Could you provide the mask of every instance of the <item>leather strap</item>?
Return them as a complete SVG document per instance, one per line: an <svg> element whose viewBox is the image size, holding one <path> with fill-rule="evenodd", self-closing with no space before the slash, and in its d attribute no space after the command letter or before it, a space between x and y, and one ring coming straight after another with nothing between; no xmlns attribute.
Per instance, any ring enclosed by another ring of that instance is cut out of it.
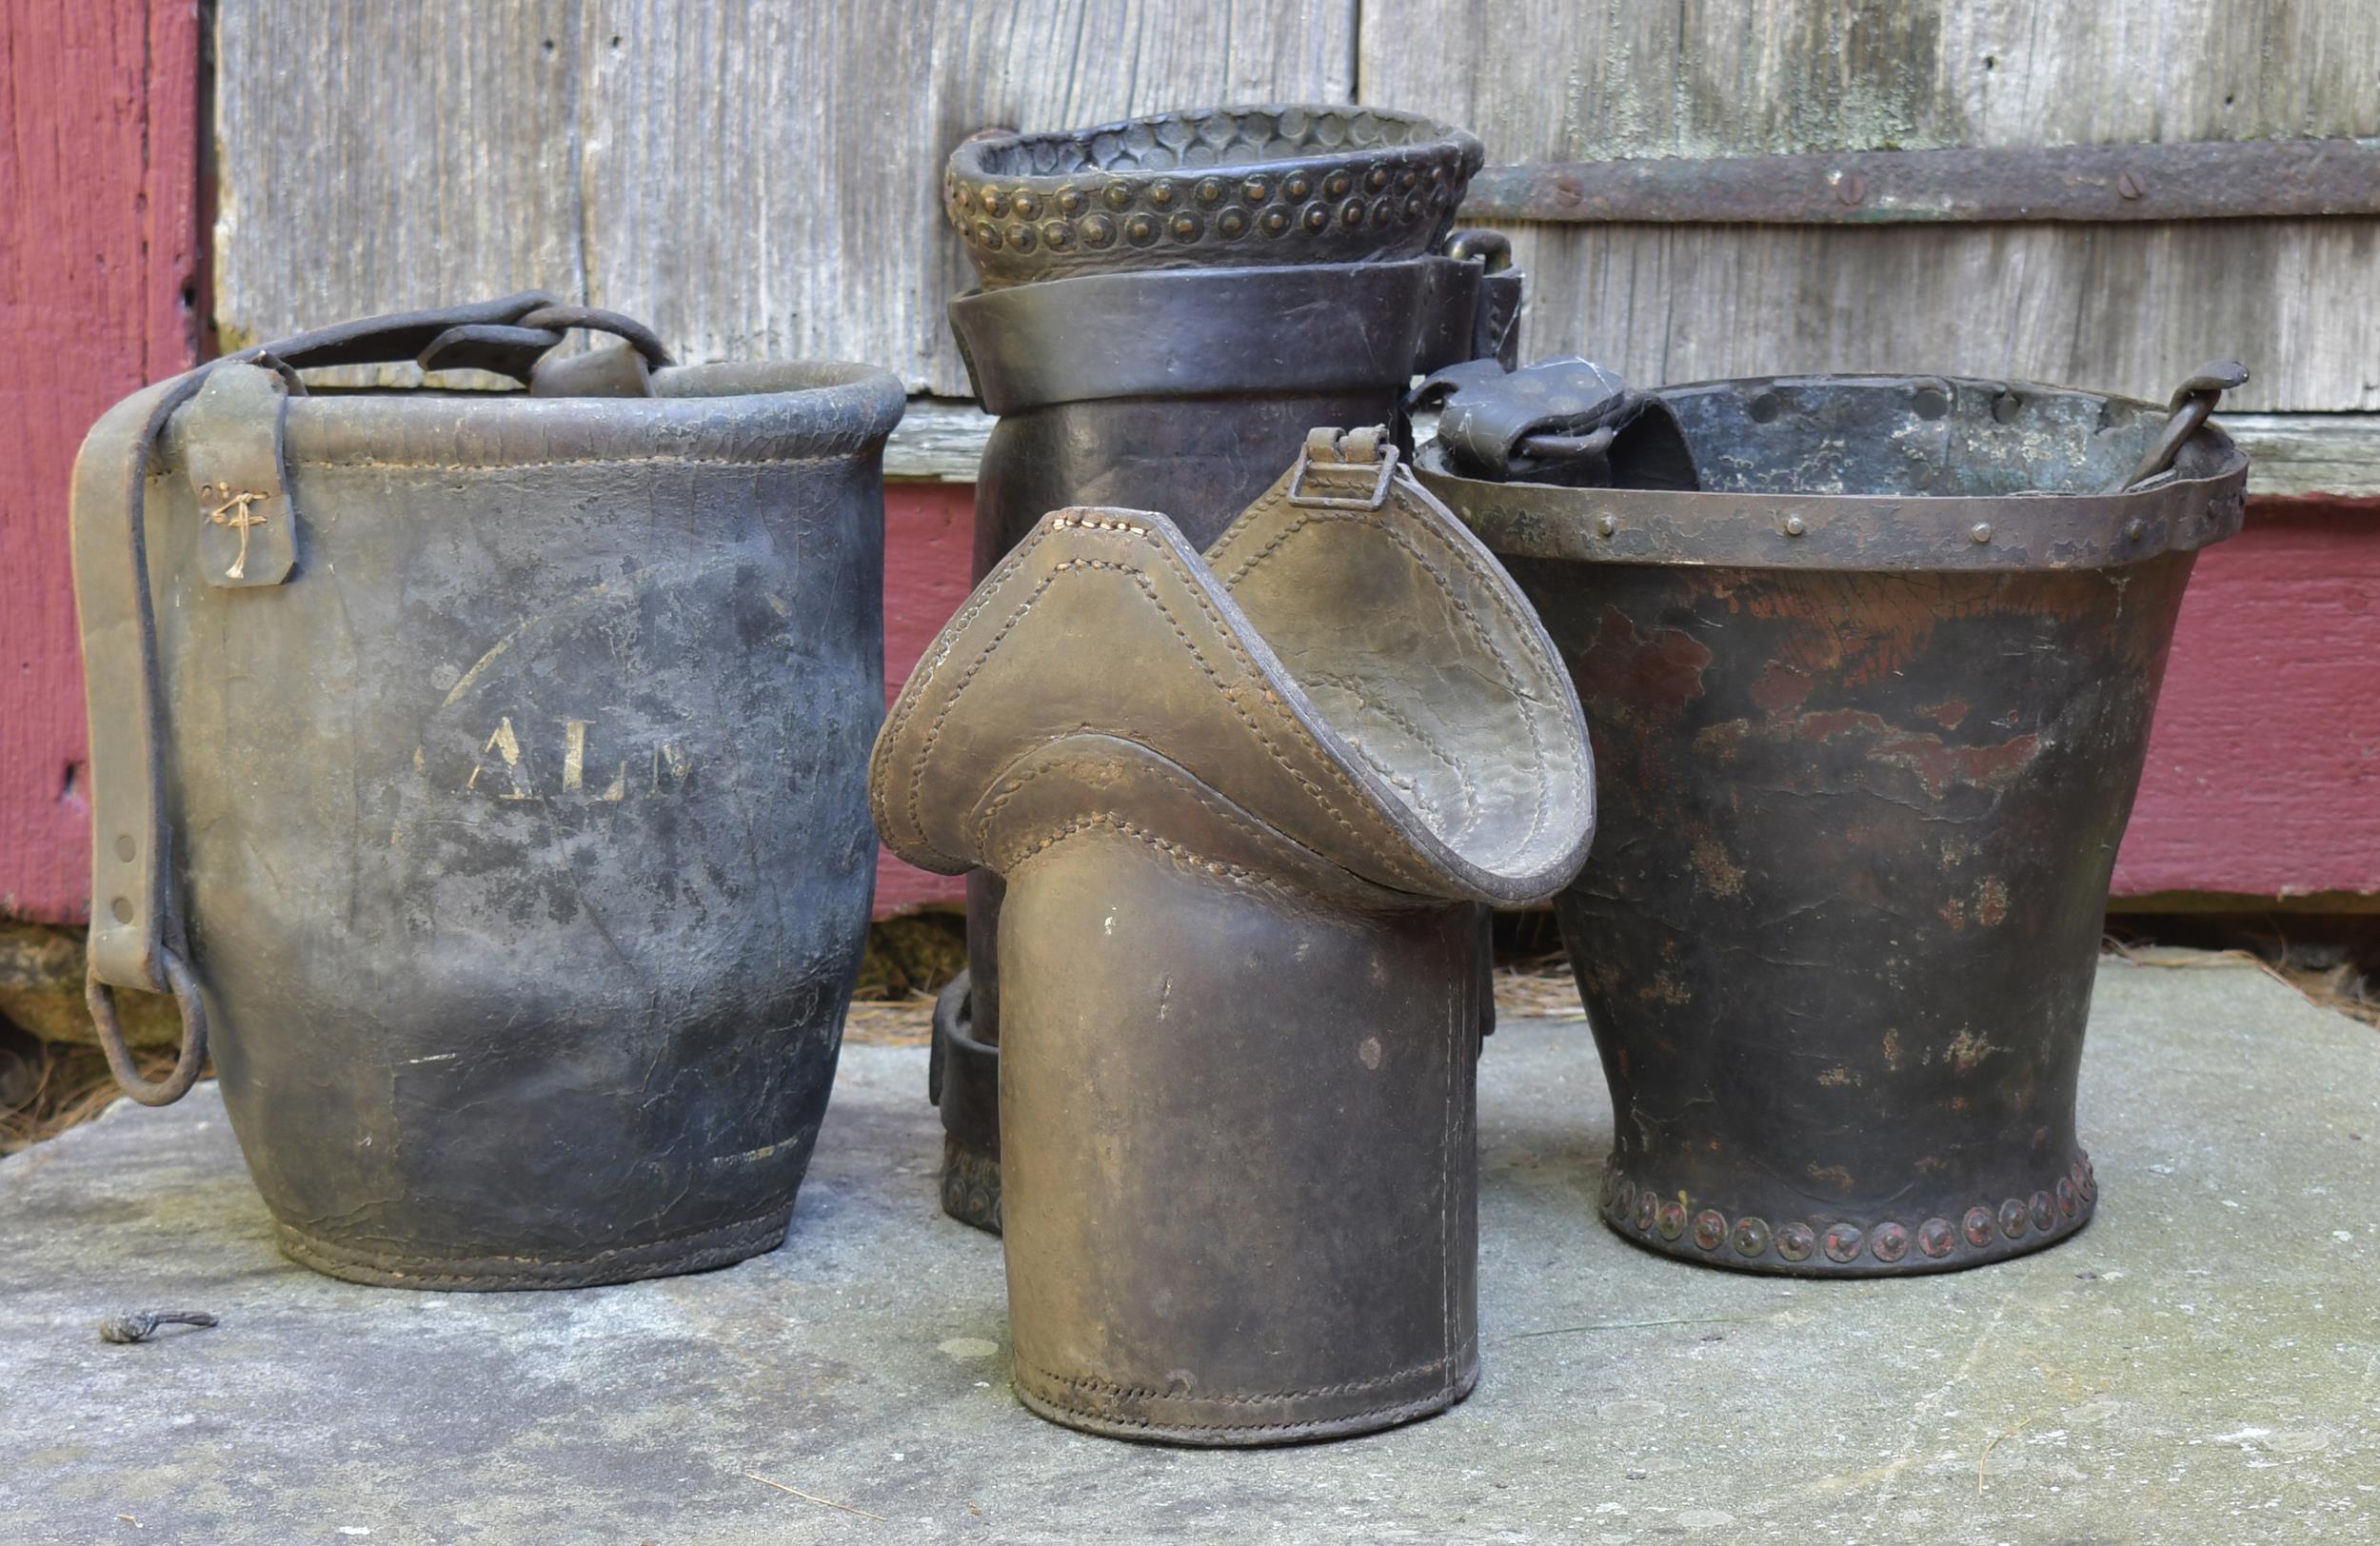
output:
<svg viewBox="0 0 2380 1546"><path fill-rule="evenodd" d="M1578 356L1547 359L1515 370L1489 357L1438 368L1415 393L1410 409L1443 405L1436 431L1447 466L1476 479L1588 486L1696 489L1699 483L1676 414L1658 396L1631 388L1616 372Z"/></svg>
<svg viewBox="0 0 2380 1546"><path fill-rule="evenodd" d="M89 1001L111 1064L134 1098L161 1105L185 1093L204 1063L205 1027L172 876L171 836L162 803L163 697L146 546L146 486L165 426L186 404L188 470L210 521L199 547L212 584L278 585L295 568L295 530L280 449L286 401L300 369L415 360L456 329L500 328L536 333L515 340L516 353L482 355L524 382L567 327L592 327L627 335L640 357L668 360L647 328L611 314L563 307L548 293L532 291L487 302L359 320L238 352L147 388L116 406L88 436L75 466L70 523L75 585L85 658L93 840L92 916L89 945ZM116 1033L109 988L173 991L185 1009L185 1043L174 1076L155 1086L139 1082ZM520 329L525 320L552 325Z"/></svg>
<svg viewBox="0 0 2380 1546"><path fill-rule="evenodd" d="M1479 344L1482 283L1490 278L1479 261L1435 256L1397 263L1097 274L966 294L951 303L950 317L985 410L1003 416L1061 403L1135 396L1187 396L1246 392L1318 393L1401 386L1413 376L1471 356ZM1487 309L1490 332L1508 332L1517 274Z"/></svg>

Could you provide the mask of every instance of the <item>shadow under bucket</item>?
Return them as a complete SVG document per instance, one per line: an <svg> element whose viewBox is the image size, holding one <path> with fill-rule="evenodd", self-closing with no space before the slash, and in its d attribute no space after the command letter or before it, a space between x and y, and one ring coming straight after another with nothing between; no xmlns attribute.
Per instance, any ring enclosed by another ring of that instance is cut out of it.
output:
<svg viewBox="0 0 2380 1546"><path fill-rule="evenodd" d="M1933 377L1804 377L1705 384L1659 392L1690 446L1700 491L1576 487L1457 475L1460 448L1425 448L1423 481L1496 550L1534 603L1571 670L1592 727L1602 814L1588 865L1557 906L1615 1100L1616 1139L1600 1191L1605 1222L1649 1250L1737 1270L1819 1277L1952 1271L2040 1249L2083 1228L2097 1198L2073 1110L2108 880L2133 799L2179 603L2198 548L2239 529L2247 458L2204 418L2222 384L2194 379L2173 407L2024 384Z"/></svg>

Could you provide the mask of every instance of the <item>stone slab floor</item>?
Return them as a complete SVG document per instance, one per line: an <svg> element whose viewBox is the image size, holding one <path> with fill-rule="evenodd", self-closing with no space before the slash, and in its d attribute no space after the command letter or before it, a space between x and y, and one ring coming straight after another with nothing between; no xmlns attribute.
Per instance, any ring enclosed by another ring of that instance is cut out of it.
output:
<svg viewBox="0 0 2380 1546"><path fill-rule="evenodd" d="M1183 1453L1080 1437L1027 1416L1005 1388L1000 1244L939 1216L922 1050L852 1046L788 1244L769 1257L701 1277L569 1293L477 1296L367 1290L312 1275L277 1257L212 1086L163 1113L129 1106L0 1166L0 1542L456 1542L1365 1541L2288 1542L2375 1539L2380 1522L2380 1032L2316 1008L2253 969L2194 959L2190 967L2109 964L2100 973L2082 1100L2103 1198L2096 1223L2065 1247L1990 1270L1893 1282L1801 1283L1692 1269L1639 1253L1601 1228L1591 1208L1611 1123L1592 1046L1577 1024L1508 1023L1481 1068L1483 1383L1464 1407L1406 1430L1333 1445L1241 1454ZM130 1347L102 1344L95 1322L112 1308L211 1309L222 1326Z"/></svg>

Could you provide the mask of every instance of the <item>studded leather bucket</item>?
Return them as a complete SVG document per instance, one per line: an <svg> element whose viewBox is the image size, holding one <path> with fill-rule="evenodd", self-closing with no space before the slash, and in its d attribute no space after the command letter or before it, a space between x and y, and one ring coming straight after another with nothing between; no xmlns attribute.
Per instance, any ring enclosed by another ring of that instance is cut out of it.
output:
<svg viewBox="0 0 2380 1546"><path fill-rule="evenodd" d="M1593 828L1590 756L1576 699L1545 634L1487 552L1422 490L1378 433L1319 434L1306 456L1201 551L1163 514L1076 507L1047 515L985 581L927 652L880 736L870 780L879 831L902 858L945 874L984 866L1007 882L1000 925L1005 1251L1015 1390L1035 1413L1095 1433L1192 1445L1248 1445L1350 1435L1428 1415L1461 1399L1477 1379L1477 906L1544 898L1575 873Z"/></svg>
<svg viewBox="0 0 2380 1546"><path fill-rule="evenodd" d="M974 574L980 582L1049 510L1082 504L1161 509L1197 548L1216 538L1295 456L1310 425L1395 423L1414 374L1479 355L1509 357L1522 284L1500 236L1453 231L1453 215L1483 153L1469 132L1410 114L1336 105L1199 109L1051 133L987 132L959 147L946 170L944 207L983 283L949 310L984 407L999 416L977 482ZM994 948L1002 882L986 871L969 880L969 969L937 1003L932 1086L947 1133L942 1200L953 1216L998 1229L1000 975Z"/></svg>
<svg viewBox="0 0 2380 1546"><path fill-rule="evenodd" d="M121 1080L143 1102L177 1100L212 1053L234 1130L288 1256L337 1278L420 1288L554 1288L693 1270L764 1252L781 1240L824 1108L873 896L863 761L881 717L882 446L903 403L884 371L828 362L675 367L651 332L625 319L529 296L352 324L233 355L127 399L91 431L77 466L71 525L89 690L95 847L89 1001ZM186 1022L179 1064L162 1082L144 1080L115 1035L115 989L170 990ZM527 390L307 390L306 370L415 359L431 371L471 367ZM552 352L581 326L629 341L576 357Z"/></svg>
<svg viewBox="0 0 2380 1546"><path fill-rule="evenodd" d="M1581 361L1457 380L1421 476L1498 554L1552 631L1593 723L1603 816L1591 860L1557 905L1610 1085L1616 1132L1599 1199L1609 1227L1649 1249L1711 1266L1801 1276L1879 1276L1974 1267L2064 1240L2092 1218L2098 1185L2076 1126L2077 1078L2111 871L2132 802L2180 601L2198 549L2239 529L2247 459L2206 417L2239 367L2209 367L2166 406L2028 384L1957 378L1822 376L1731 381L1636 394Z"/></svg>

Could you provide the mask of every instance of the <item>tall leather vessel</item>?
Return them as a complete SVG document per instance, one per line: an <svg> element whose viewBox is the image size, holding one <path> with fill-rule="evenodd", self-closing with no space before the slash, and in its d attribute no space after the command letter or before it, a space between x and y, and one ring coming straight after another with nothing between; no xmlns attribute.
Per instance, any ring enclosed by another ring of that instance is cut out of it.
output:
<svg viewBox="0 0 2380 1546"><path fill-rule="evenodd" d="M1509 352L1521 289L1500 236L1452 233L1453 215L1482 155L1472 134L1414 115L1342 106L1207 108L1054 133L993 132L962 144L947 166L944 206L983 282L949 308L984 408L1000 416L979 473L975 535L978 581L1049 510L1084 503L1161 509L1202 547L1273 481L1313 425L1393 423L1413 375L1455 361ZM946 1127L943 1206L962 1220L999 1228L997 878L979 874L969 881L970 969L937 1003L932 1090Z"/></svg>
<svg viewBox="0 0 2380 1546"><path fill-rule="evenodd" d="M1714 383L1637 396L1563 362L1457 385L1422 475L1510 567L1563 651L1594 727L1604 815L1593 857L1557 906L1611 1085L1617 1135L1600 1194L1605 1222L1646 1248L1715 1266L1805 1276L1868 1276L1955 1270L2045 1247L2088 1223L2097 1186L2075 1125L2076 1082L2110 873L2135 791L2177 608L2198 548L2239 529L2247 459L2205 418L2238 367L2209 367L2164 407L2098 394L1982 379L1822 376ZM1702 489L1557 486L1565 478L1667 481L1660 441L1680 427Z"/></svg>
<svg viewBox="0 0 2380 1546"><path fill-rule="evenodd" d="M1002 966L1005 1239L1016 1391L1037 1414L1092 1432L1197 1445L1258 1444L1354 1434L1430 1414L1462 1398L1477 1378L1474 1073L1478 1029L1477 904L1537 900L1574 874L1592 832L1591 768L1577 705L1543 631L1490 556L1419 488L1378 431L1327 432L1201 555L1166 516L1098 506L1053 512L996 568L927 652L879 737L869 784L880 833L902 858L945 874L982 865L1007 882L997 943Z"/></svg>
<svg viewBox="0 0 2380 1546"><path fill-rule="evenodd" d="M863 758L881 717L881 445L903 407L895 379L864 366L812 362L673 367L653 335L629 320L528 296L354 324L235 355L128 398L91 431L76 469L72 532L89 696L95 849L90 1002L121 1080L149 1104L178 1099L213 1051L233 1125L288 1256L354 1281L445 1289L561 1287L682 1272L741 1259L781 1241L824 1107L873 895ZM529 384L529 391L307 392L301 369L419 358L431 370L471 366ZM181 1063L162 1084L143 1083L115 1037L111 987L171 990L186 1020ZM576 326L625 334L628 346L547 357Z"/></svg>

